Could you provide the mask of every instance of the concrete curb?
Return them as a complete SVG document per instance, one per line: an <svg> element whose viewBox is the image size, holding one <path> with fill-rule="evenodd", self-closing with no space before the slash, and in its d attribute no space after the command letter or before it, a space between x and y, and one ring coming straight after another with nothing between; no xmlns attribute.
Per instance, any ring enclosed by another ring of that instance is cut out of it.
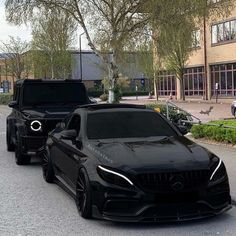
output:
<svg viewBox="0 0 236 236"><path fill-rule="evenodd" d="M188 133L186 136L186 137L195 142L203 143L206 144L219 146L223 146L227 148L234 149L236 149L236 145L233 145L225 143L218 142L202 138L196 139L193 137L191 133Z"/></svg>

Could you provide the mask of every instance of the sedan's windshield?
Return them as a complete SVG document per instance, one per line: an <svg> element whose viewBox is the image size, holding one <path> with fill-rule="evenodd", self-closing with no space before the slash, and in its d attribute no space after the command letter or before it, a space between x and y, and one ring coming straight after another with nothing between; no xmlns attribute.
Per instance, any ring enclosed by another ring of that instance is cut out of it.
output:
<svg viewBox="0 0 236 236"><path fill-rule="evenodd" d="M34 83L36 84L28 84L24 86L23 95L23 104L24 106L31 105L35 105L56 104L65 105L73 103L78 104L82 104L86 103L86 93L84 87L80 85L82 84L76 83L48 83L40 84Z"/></svg>
<svg viewBox="0 0 236 236"><path fill-rule="evenodd" d="M135 112L127 111L123 111L119 112L104 112L98 113L88 114L87 123L87 133L88 139L102 139L125 138L143 137L164 136L176 136L177 134L175 131L161 116L154 112L145 112L139 111Z"/></svg>

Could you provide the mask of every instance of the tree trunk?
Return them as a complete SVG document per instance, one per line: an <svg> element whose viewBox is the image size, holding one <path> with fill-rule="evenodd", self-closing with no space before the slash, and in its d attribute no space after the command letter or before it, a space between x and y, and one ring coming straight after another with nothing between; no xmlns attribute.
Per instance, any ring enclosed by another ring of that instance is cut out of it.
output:
<svg viewBox="0 0 236 236"><path fill-rule="evenodd" d="M110 83L109 94L108 102L111 103L117 102L115 98L116 98L115 90L116 84L119 74L117 63L117 55L115 50L113 48L112 52L113 51L111 55L110 55L109 72L109 79Z"/></svg>
<svg viewBox="0 0 236 236"><path fill-rule="evenodd" d="M50 58L51 62L51 79L54 79L55 75L54 74L54 67L53 56L52 54Z"/></svg>
<svg viewBox="0 0 236 236"><path fill-rule="evenodd" d="M185 90L184 75L182 74L178 76L178 78L180 82L180 90L181 94L180 99L183 101L185 101Z"/></svg>
<svg viewBox="0 0 236 236"><path fill-rule="evenodd" d="M157 37L156 38L157 33L157 29L154 29L153 32L153 62L154 78L154 90L155 98L158 102L159 96L159 85L158 80L159 82L158 74L159 69L160 71L160 61L158 56L158 52L157 45L158 43L156 39Z"/></svg>
<svg viewBox="0 0 236 236"><path fill-rule="evenodd" d="M156 77L156 73L154 73L154 78L153 83L154 81L154 95L156 100L158 101L159 97L159 86L158 79Z"/></svg>

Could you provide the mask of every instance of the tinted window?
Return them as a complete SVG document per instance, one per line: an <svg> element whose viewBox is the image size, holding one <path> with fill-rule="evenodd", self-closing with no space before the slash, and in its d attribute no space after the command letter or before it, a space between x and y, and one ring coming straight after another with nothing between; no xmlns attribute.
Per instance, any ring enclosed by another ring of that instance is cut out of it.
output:
<svg viewBox="0 0 236 236"><path fill-rule="evenodd" d="M160 136L174 136L177 134L166 121L155 112L106 112L100 113L88 114L87 123L87 135L89 139L97 139L120 138L143 137Z"/></svg>
<svg viewBox="0 0 236 236"><path fill-rule="evenodd" d="M80 84L74 83L76 84L70 83L46 83L44 84L28 84L24 86L23 95L23 104L25 105L42 104L55 104L59 103L60 104L73 103L82 104L86 103L86 92L84 87Z"/></svg>

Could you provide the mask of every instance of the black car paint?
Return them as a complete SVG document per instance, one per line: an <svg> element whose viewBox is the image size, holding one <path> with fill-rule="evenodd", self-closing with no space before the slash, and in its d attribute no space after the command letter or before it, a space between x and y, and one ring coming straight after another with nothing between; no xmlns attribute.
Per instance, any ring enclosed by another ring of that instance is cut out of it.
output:
<svg viewBox="0 0 236 236"><path fill-rule="evenodd" d="M20 80L16 82L14 89L13 101L9 105L12 109L12 110L6 121L7 123L7 132L10 137L10 142L14 145L16 145L16 133L18 132L22 140L23 146L22 148L25 155L38 154L42 149L45 144L47 138L48 132L52 131L55 127L57 123L61 121L72 112L75 108L82 104L67 104L63 106L56 104L46 104L42 105L38 104L33 104L30 106L25 106L22 101L23 97L23 93L24 87L30 84L45 84L43 85L52 84L63 84L63 83L79 86L85 90L85 104L90 103L90 101L86 93L85 87L81 81L77 80L33 80L28 79L24 80ZM34 120L42 121L42 131L35 132L30 129L30 122Z"/></svg>
<svg viewBox="0 0 236 236"><path fill-rule="evenodd" d="M193 194L200 198L195 202L188 202L188 192L174 192L169 193L163 192L150 193L144 190L137 184L136 179L139 174L148 173L163 173L167 172L178 173L185 171L200 170L210 171L211 163L215 155L181 135L173 125L169 123L176 132L176 137L158 138L160 137L144 138L134 138L122 140L88 140L86 136L86 118L88 113L92 112L89 107L78 109L73 113L81 116L81 129L76 140L66 140L62 138L63 128L58 128L48 135L47 145L49 149L53 164L54 170L58 179L68 188L74 197L76 193L76 183L78 176L79 169L84 168L88 174L93 194L92 200L93 204L93 216L99 218L117 221L176 221L196 219L217 215L230 208L231 201L227 174L221 182L209 187L209 181L203 183L203 185L195 186L194 193L189 195L192 200ZM122 174L129 178L135 185L128 188L123 187L109 183L100 177L97 170L98 166L103 166ZM180 209L186 207L186 209L191 207L206 210L202 215L199 213L186 215L181 217L176 215L171 217L157 215L158 211L163 212L173 209ZM211 205L211 200L218 194L222 197L221 204ZM118 109L122 109L122 105L116 106L107 105L110 112ZM180 199L183 197L186 202L176 202L172 199ZM132 107L124 109L138 109L147 111L143 107L137 108ZM171 195L170 202L164 199L169 199L167 194ZM221 185L221 190L214 190Z"/></svg>

